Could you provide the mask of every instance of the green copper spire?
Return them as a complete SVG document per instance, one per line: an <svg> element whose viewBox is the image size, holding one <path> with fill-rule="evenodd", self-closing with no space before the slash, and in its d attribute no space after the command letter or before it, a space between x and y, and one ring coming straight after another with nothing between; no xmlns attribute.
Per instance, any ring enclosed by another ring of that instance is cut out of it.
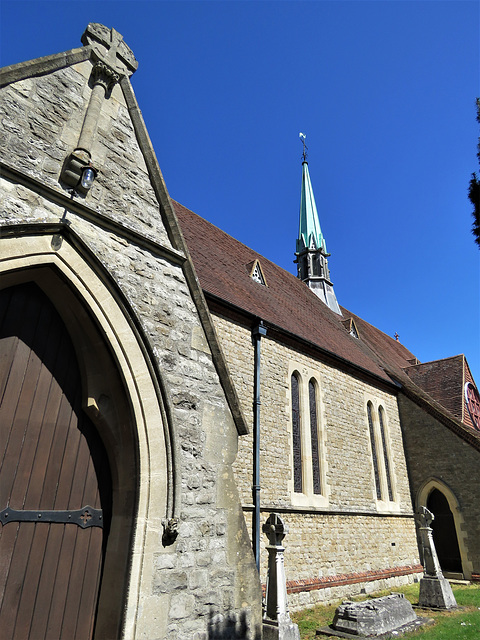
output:
<svg viewBox="0 0 480 640"><path fill-rule="evenodd" d="M312 291L335 313L342 315L335 295L328 266L326 243L321 230L314 196L308 168L305 138L305 134L299 133L303 144L302 181L300 212L299 232L296 244L296 262L298 266L298 278L305 282Z"/></svg>
<svg viewBox="0 0 480 640"><path fill-rule="evenodd" d="M309 173L307 161L304 159L302 165L302 182L300 212L299 233L297 241L297 253L306 248L314 249L318 249L322 248L325 253L327 252L325 240L322 233L319 220L314 195Z"/></svg>

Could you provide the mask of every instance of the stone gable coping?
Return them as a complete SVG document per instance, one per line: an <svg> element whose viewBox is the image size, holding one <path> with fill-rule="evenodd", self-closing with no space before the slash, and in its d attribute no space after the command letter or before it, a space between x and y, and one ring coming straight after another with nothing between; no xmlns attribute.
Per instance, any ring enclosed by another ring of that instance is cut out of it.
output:
<svg viewBox="0 0 480 640"><path fill-rule="evenodd" d="M92 53L92 48L88 46L73 49L59 54L50 55L27 61L11 65L0 69L0 87L35 76L45 75L66 67L71 66L89 59Z"/></svg>

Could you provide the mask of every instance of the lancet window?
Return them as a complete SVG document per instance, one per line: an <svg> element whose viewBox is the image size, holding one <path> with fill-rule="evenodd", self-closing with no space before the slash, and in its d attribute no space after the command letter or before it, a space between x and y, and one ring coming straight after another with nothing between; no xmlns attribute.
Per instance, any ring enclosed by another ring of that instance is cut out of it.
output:
<svg viewBox="0 0 480 640"><path fill-rule="evenodd" d="M389 500L392 501L394 500L392 487L392 483L389 458L386 439L384 419L384 412L383 407L380 406L378 411L380 428L382 443L383 452L387 486Z"/></svg>
<svg viewBox="0 0 480 640"><path fill-rule="evenodd" d="M292 472L292 498L293 504L307 506L326 506L328 502L328 487L326 481L326 476L324 456L324 438L321 415L321 391L317 373L303 366L300 370L296 368L290 370L291 424L291 440L293 465Z"/></svg>
<svg viewBox="0 0 480 640"><path fill-rule="evenodd" d="M297 493L302 493L303 487L302 452L301 438L300 405L299 375L294 372L291 377L291 395L292 417L292 431L293 453L293 461L294 491Z"/></svg>
<svg viewBox="0 0 480 640"><path fill-rule="evenodd" d="M369 429L370 438L372 454L372 459L374 470L374 474L376 493L377 499L381 501L382 497L380 479L378 460L377 451L375 430L373 420L373 407L371 402L368 402L367 406L367 410Z"/></svg>
<svg viewBox="0 0 480 640"><path fill-rule="evenodd" d="M377 500L391 503L395 501L395 496L393 472L388 443L388 431L385 411L382 405L375 410L372 401L367 401L367 416L372 455L372 459L376 496Z"/></svg>
<svg viewBox="0 0 480 640"><path fill-rule="evenodd" d="M316 384L313 378L309 380L309 406L310 428L312 459L313 494L322 494L321 487L320 465L319 454L318 432L317 411L317 397Z"/></svg>

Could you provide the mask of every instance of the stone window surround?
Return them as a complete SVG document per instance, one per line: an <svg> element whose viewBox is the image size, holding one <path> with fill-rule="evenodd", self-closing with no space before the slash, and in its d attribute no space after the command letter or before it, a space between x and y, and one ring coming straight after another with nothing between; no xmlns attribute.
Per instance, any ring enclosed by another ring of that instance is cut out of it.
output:
<svg viewBox="0 0 480 640"><path fill-rule="evenodd" d="M291 361L288 368L287 389L288 387L287 414L289 418L289 439L291 476L288 482L291 498L292 506L326 508L329 504L330 489L327 483L326 436L322 391L320 373L316 370L300 364L295 361ZM302 493L295 492L293 478L293 442L292 419L291 379L294 372L297 377L299 385L300 422L302 457ZM313 494L313 476L310 419L309 399L309 383L313 379L316 389L317 419L317 430L321 488L323 494Z"/></svg>
<svg viewBox="0 0 480 640"><path fill-rule="evenodd" d="M368 443L371 465L371 475L372 497L379 511L393 512L400 511L400 505L396 488L395 467L392 453L388 415L384 403L377 398L366 393L364 405L365 409L365 426L368 436ZM377 497L374 473L372 446L369 429L368 412L368 404L370 403L372 407L372 418L375 437L375 442L381 491L382 498L387 498L379 500ZM379 415L379 410L382 410L384 432L387 452L391 486L393 497L393 501L388 499L389 494L388 489L387 475Z"/></svg>

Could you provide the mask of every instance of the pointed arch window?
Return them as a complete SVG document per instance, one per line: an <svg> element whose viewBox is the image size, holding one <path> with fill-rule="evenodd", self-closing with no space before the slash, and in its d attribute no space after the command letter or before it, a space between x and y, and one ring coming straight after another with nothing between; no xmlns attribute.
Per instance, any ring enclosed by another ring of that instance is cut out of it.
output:
<svg viewBox="0 0 480 640"><path fill-rule="evenodd" d="M303 487L303 483L302 478L303 474L302 469L302 456L301 435L300 412L300 400L299 379L298 375L295 371L291 377L291 396L292 418L293 461L294 489L295 493L302 493Z"/></svg>
<svg viewBox="0 0 480 640"><path fill-rule="evenodd" d="M394 499L393 494L391 473L390 468L390 464L387 445L385 429L384 410L382 406L380 406L378 411L379 419L380 430L382 443L384 462L386 478L387 485L388 495L389 500L393 502Z"/></svg>
<svg viewBox="0 0 480 640"><path fill-rule="evenodd" d="M373 466L374 468L374 474L376 493L377 499L381 501L382 497L378 460L375 431L373 419L373 406L371 402L367 402L367 412L371 445Z"/></svg>
<svg viewBox="0 0 480 640"><path fill-rule="evenodd" d="M292 473L289 485L291 493L292 504L307 507L311 506L324 507L329 504L329 486L327 480L327 463L325 459L326 442L326 435L322 420L322 399L320 378L318 372L303 365L299 368L297 363L291 362L288 381L289 386L291 421L291 437Z"/></svg>
<svg viewBox="0 0 480 640"><path fill-rule="evenodd" d="M312 458L312 467L313 493L318 495L322 493L320 469L319 447L318 436L317 405L317 393L316 384L313 378L309 382L309 403L310 425L311 446Z"/></svg>

